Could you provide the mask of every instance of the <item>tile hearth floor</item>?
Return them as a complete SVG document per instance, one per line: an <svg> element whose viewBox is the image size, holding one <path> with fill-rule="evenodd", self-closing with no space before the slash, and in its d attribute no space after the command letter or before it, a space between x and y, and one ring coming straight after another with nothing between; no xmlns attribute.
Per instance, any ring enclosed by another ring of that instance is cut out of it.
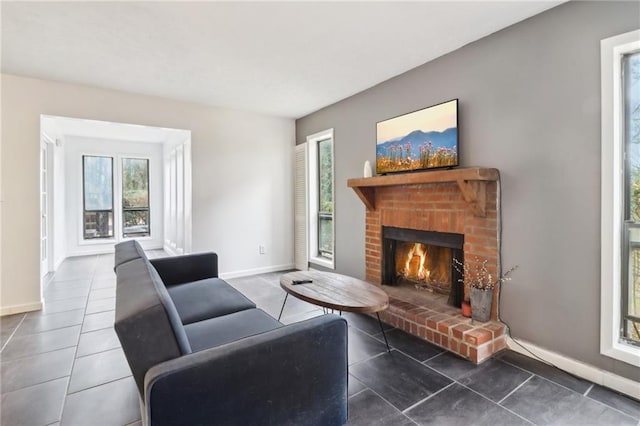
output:
<svg viewBox="0 0 640 426"><path fill-rule="evenodd" d="M349 323L349 425L528 425L640 425L640 403L508 350L497 358L476 366L399 330L386 327L392 352L386 352L377 322L366 316L344 314ZM112 254L67 259L51 278L45 292L45 307L43 311L0 318L2 349L0 353L1 425L76 425L80 426L139 425L140 416L136 389L125 359L113 329L115 285ZM285 296L279 285L280 272L227 280L271 315L277 316ZM323 313L319 308L289 297L282 321L288 323L305 319ZM151 251L149 257L164 256L163 252Z"/></svg>

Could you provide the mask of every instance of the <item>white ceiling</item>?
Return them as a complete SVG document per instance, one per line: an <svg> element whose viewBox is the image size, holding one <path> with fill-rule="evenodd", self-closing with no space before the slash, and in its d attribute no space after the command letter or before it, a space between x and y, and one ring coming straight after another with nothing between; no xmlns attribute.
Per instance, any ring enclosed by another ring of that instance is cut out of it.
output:
<svg viewBox="0 0 640 426"><path fill-rule="evenodd" d="M352 95L510 25L555 6L563 1L476 1L461 2L72 2L1 2L2 72L75 83L235 109L249 110L278 116L298 118Z"/></svg>

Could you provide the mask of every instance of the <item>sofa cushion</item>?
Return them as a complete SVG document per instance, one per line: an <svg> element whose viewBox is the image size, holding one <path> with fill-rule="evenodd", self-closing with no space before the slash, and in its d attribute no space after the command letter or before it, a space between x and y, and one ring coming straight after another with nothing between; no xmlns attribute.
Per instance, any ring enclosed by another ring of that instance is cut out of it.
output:
<svg viewBox="0 0 640 426"><path fill-rule="evenodd" d="M116 244L115 248L114 271L121 265L123 264L140 258L147 259L146 255L144 251L138 242L134 240L130 240Z"/></svg>
<svg viewBox="0 0 640 426"><path fill-rule="evenodd" d="M220 345L278 328L284 326L260 309L249 309L238 312L190 324L185 326L185 330L187 335L193 352L199 351Z"/></svg>
<svg viewBox="0 0 640 426"><path fill-rule="evenodd" d="M188 324L256 307L256 305L234 288L223 280L216 278L211 278L168 287L167 290L173 301L183 324Z"/></svg>
<svg viewBox="0 0 640 426"><path fill-rule="evenodd" d="M169 296L161 282L151 264L145 259L140 258L122 264L118 267L117 276L116 298L117 298L114 327L117 334L139 390L142 394L145 374L149 368L161 362L169 360L191 352L186 334Z"/></svg>

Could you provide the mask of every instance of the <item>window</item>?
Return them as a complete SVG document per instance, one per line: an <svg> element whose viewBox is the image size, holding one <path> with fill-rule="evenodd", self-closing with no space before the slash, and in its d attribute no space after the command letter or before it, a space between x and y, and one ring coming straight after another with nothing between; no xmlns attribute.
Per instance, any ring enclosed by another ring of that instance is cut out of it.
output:
<svg viewBox="0 0 640 426"><path fill-rule="evenodd" d="M149 159L122 158L122 211L123 237L141 237L150 235L149 185Z"/></svg>
<svg viewBox="0 0 640 426"><path fill-rule="evenodd" d="M308 165L309 223L309 261L314 264L333 269L334 265L335 232L334 213L334 165L333 142L333 128L307 137L309 157Z"/></svg>
<svg viewBox="0 0 640 426"><path fill-rule="evenodd" d="M83 222L84 238L89 239L112 238L114 234L113 183L113 158L109 157L91 156L83 156Z"/></svg>
<svg viewBox="0 0 640 426"><path fill-rule="evenodd" d="M601 231L602 235L601 292L601 352L606 355L640 367L640 30L601 41L602 107L602 172Z"/></svg>
<svg viewBox="0 0 640 426"><path fill-rule="evenodd" d="M149 173L149 159L143 158L122 158L105 156L83 155L83 239L97 242L101 239L113 239L115 235L121 235L121 238L132 238L147 237L151 235L150 222ZM116 202L114 208L114 200L121 200L121 205Z"/></svg>
<svg viewBox="0 0 640 426"><path fill-rule="evenodd" d="M325 139L318 142L318 190L319 200L318 223L318 245L317 250L320 256L333 260L334 235L333 230L333 145L332 139Z"/></svg>
<svg viewBox="0 0 640 426"><path fill-rule="evenodd" d="M622 338L633 344L640 345L640 51L623 55L621 67L622 72L621 91L623 105L622 110L622 135L624 143L625 177L624 212L623 223L623 242L622 301Z"/></svg>

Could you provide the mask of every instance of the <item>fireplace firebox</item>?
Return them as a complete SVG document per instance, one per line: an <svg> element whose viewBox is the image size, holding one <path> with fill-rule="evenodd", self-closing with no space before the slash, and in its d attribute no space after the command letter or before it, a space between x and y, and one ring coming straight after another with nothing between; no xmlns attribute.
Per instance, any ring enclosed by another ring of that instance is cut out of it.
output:
<svg viewBox="0 0 640 426"><path fill-rule="evenodd" d="M464 297L464 287L461 281L462 276L455 266L454 261L464 264L464 235L460 234L428 231L382 226L383 247L382 262L382 285L411 285L419 289L436 293L448 295L448 304L459 308Z"/></svg>

